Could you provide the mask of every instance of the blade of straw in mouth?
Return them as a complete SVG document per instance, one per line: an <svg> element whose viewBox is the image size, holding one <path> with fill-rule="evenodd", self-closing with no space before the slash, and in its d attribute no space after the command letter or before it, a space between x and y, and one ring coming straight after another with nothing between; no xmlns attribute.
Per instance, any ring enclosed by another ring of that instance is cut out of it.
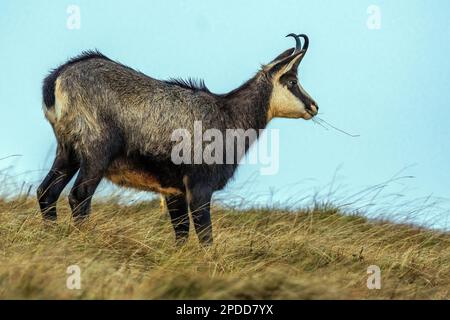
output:
<svg viewBox="0 0 450 320"><path fill-rule="evenodd" d="M323 119L316 117L316 123L322 126L323 127L325 127L324 124L328 126L337 131L354 138L359 137L361 136L359 135L351 134L345 131L334 126L328 122Z"/></svg>
<svg viewBox="0 0 450 320"><path fill-rule="evenodd" d="M3 160L15 157L20 157L23 155L17 154L13 154L15 155L11 155L1 158L0 159L1 160Z"/></svg>
<svg viewBox="0 0 450 320"><path fill-rule="evenodd" d="M324 129L328 131L330 129L327 127L316 119L314 118L312 118L313 122L324 128Z"/></svg>

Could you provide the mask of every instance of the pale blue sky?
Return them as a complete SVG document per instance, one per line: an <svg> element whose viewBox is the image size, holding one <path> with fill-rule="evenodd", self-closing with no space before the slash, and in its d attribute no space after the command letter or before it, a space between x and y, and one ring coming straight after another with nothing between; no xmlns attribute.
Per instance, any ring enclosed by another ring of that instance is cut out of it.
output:
<svg viewBox="0 0 450 320"><path fill-rule="evenodd" d="M255 176L256 167L242 168L230 186L231 192L246 198L269 194L271 190L278 190L273 200L283 203L287 197L299 198L323 189L332 179L337 168L341 166L337 180L350 190L356 190L385 181L401 170L415 178L391 184L391 192L401 192L407 200L429 195L450 199L450 127L449 89L450 75L450 1L366 1L362 0L328 1L135 1L108 1L104 0L62 1L2 0L0 4L0 120L0 158L18 153L22 157L0 161L0 169L14 163L16 173L37 169L32 175L21 175L33 183L46 173L41 170L49 166L47 155L54 142L53 134L41 111L41 81L50 69L85 49L97 48L110 57L157 78L193 76L203 78L213 92L226 92L236 87L255 73L261 63L268 62L279 53L292 46L292 39L283 38L289 32L309 34L311 41L310 49L300 68L300 78L304 87L319 103L323 118L339 128L362 135L355 139L302 120L274 120L269 127L280 129L280 172L273 176ZM373 3L381 9L381 30L369 30L366 25L368 7ZM69 30L66 26L68 5L81 7L81 30ZM250 176L254 181L251 188L239 188ZM269 201L269 196L262 196L260 202Z"/></svg>

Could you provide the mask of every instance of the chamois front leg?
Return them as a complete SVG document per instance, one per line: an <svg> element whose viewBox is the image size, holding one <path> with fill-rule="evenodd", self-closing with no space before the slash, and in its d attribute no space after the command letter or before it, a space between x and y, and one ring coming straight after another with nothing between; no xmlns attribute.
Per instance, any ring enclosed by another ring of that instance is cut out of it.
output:
<svg viewBox="0 0 450 320"><path fill-rule="evenodd" d="M211 188L207 186L203 185L196 185L193 187L188 189L188 193L187 197L197 235L201 243L205 245L211 245L213 241L212 226L211 221L210 208L210 204L213 192Z"/></svg>

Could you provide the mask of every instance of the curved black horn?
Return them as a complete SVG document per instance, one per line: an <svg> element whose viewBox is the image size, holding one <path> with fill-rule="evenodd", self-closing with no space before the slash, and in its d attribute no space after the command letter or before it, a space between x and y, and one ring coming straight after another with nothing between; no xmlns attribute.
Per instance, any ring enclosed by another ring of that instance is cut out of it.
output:
<svg viewBox="0 0 450 320"><path fill-rule="evenodd" d="M309 44L309 39L307 35L303 34L295 35L297 34L292 33L290 34L289 34L285 37L292 37L295 39L296 43L296 45L295 52L304 51L306 52L308 50ZM300 37L301 38L305 39L304 40L303 48L301 45Z"/></svg>
<svg viewBox="0 0 450 320"><path fill-rule="evenodd" d="M302 37L304 40L304 44L302 48L302 50L306 52L308 50L309 44L309 40L308 36L304 34L300 34L299 36L298 34L298 37Z"/></svg>
<svg viewBox="0 0 450 320"><path fill-rule="evenodd" d="M296 43L295 52L297 52L301 50L302 49L301 44L301 40L300 42L299 36L293 33L291 33L286 36L287 37L293 37L295 39Z"/></svg>

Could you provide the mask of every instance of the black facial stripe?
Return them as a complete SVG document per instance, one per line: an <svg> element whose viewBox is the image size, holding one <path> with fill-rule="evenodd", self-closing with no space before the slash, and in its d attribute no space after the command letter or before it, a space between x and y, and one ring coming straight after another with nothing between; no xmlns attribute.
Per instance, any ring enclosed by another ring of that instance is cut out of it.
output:
<svg viewBox="0 0 450 320"><path fill-rule="evenodd" d="M288 88L293 94L295 96L302 101L302 102L305 106L306 109L311 110L311 104L313 104L312 100L304 94L301 91L297 85L291 88L288 87Z"/></svg>
<svg viewBox="0 0 450 320"><path fill-rule="evenodd" d="M311 98L310 98L302 92L297 84L292 85L288 85L290 81L298 81L297 74L297 73L293 71L289 71L280 78L280 82L288 88L292 94L302 101L302 102L305 106L305 108L311 111L311 105L314 103Z"/></svg>

